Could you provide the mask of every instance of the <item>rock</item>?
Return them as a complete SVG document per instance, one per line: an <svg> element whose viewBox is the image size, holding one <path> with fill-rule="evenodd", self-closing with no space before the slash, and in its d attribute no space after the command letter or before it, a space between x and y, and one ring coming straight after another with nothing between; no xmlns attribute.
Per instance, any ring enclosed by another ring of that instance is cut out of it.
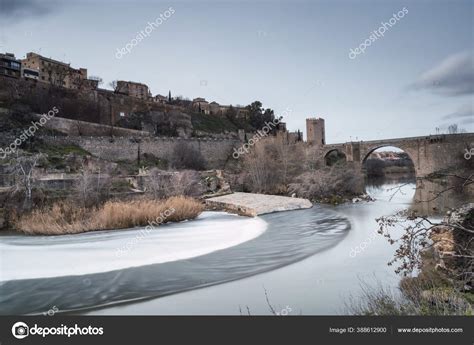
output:
<svg viewBox="0 0 474 345"><path fill-rule="evenodd" d="M237 211L237 213L246 215L253 216L269 213L293 210L310 208L313 206L311 202L306 199L272 195L257 194L251 193L243 193L240 192L212 198L206 200L206 202L209 206L219 208L230 211Z"/></svg>

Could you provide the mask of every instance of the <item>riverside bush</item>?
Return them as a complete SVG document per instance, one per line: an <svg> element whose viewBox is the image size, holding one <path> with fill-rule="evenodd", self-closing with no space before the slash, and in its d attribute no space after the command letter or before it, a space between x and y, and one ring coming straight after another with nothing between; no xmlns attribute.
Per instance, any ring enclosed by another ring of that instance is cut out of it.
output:
<svg viewBox="0 0 474 345"><path fill-rule="evenodd" d="M162 200L157 200L109 201L100 206L91 208L79 207L73 204L65 202L56 203L49 208L35 210L28 214L21 216L15 223L16 229L27 234L52 235L72 234L98 230L107 230L129 228L140 226L145 226L154 221L168 210L174 210L169 216L165 218L163 222L176 222L196 218L203 210L203 206L198 200L182 196L177 196Z"/></svg>

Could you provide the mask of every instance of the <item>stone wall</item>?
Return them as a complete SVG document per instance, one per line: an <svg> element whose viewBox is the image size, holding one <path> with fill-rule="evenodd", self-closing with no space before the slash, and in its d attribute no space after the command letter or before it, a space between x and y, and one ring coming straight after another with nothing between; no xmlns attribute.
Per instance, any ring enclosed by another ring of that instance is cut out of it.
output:
<svg viewBox="0 0 474 345"><path fill-rule="evenodd" d="M137 136L150 136L149 132L130 129L113 126L81 121L58 117L53 117L45 123L44 127L50 129L56 130L62 133L74 136L82 135L83 136L120 136L124 137ZM36 117L40 118L40 114Z"/></svg>
<svg viewBox="0 0 474 345"><path fill-rule="evenodd" d="M233 148L240 146L240 141L229 139L194 139L172 138L160 138L154 137L135 139L137 138L121 137L114 138L108 137L80 137L76 136L60 137L45 137L41 138L50 144L59 145L63 145L74 144L89 152L96 157L114 161L127 160L132 161L137 160L138 152L142 154L147 153L152 154L157 157L167 159L172 156L175 147L179 142L184 142L200 152L206 160L208 169L223 169L228 160L232 159Z"/></svg>

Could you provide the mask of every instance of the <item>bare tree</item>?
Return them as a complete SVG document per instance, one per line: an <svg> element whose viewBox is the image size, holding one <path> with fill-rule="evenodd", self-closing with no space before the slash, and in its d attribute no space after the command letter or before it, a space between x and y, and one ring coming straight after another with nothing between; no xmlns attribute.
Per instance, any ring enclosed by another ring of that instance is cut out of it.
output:
<svg viewBox="0 0 474 345"><path fill-rule="evenodd" d="M82 163L81 173L79 177L76 181L75 186L76 195L83 207L88 207L95 204L99 204L102 198L105 197L109 190L110 180L107 174L105 174L99 170L96 174L84 163Z"/></svg>
<svg viewBox="0 0 474 345"><path fill-rule="evenodd" d="M101 77L97 76L89 76L89 78L87 79L91 80L96 81L98 85L102 85L103 83L103 79Z"/></svg>
<svg viewBox="0 0 474 345"><path fill-rule="evenodd" d="M38 161L42 158L42 154L37 154L30 156L23 156L15 158L13 162L13 170L15 183L14 190L16 192L22 192L24 195L24 208L29 209L32 205L32 192L35 186L34 179L34 172L37 166Z"/></svg>
<svg viewBox="0 0 474 345"><path fill-rule="evenodd" d="M448 133L450 134L454 134L458 133L458 125L456 124L451 124L448 128Z"/></svg>
<svg viewBox="0 0 474 345"><path fill-rule="evenodd" d="M109 82L108 86L112 88L114 92L117 91L118 83L118 81L116 80Z"/></svg>
<svg viewBox="0 0 474 345"><path fill-rule="evenodd" d="M470 204L446 216L440 221L435 221L424 215L417 214L414 210L403 210L393 215L381 217L376 219L379 228L377 232L386 237L390 244L398 244L394 258L388 264L400 263L396 269L397 273L407 275L413 271L423 267L423 254L429 250L435 250L441 258L455 259L457 269L445 270L452 279L465 282L472 281L472 268L474 261L474 225L472 221L474 214L474 207ZM442 174L438 173L437 176L451 177L462 181L460 187L468 192L469 186L474 183L473 175L463 176L455 174ZM459 186L446 186L427 200L417 200L416 203L430 202ZM399 237L394 237L392 229L401 225L404 233Z"/></svg>
<svg viewBox="0 0 474 345"><path fill-rule="evenodd" d="M146 186L147 191L151 193L154 198L163 198L182 195L187 196L199 196L203 191L203 187L200 181L200 174L196 171L190 170L186 170L178 172L168 172L157 169L152 169L149 174Z"/></svg>

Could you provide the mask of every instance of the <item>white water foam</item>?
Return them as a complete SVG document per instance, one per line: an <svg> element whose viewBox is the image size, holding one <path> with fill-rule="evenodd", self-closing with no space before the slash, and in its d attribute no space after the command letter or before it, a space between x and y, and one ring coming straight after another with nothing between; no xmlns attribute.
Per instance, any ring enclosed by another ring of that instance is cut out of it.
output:
<svg viewBox="0 0 474 345"><path fill-rule="evenodd" d="M237 245L260 236L267 229L267 223L260 218L250 218L231 215L221 212L203 212L196 220L192 221L159 226L148 233L141 228L119 230L90 232L81 234L56 236L28 236L18 235L0 236L0 281L79 275L96 273L192 258ZM129 248L118 254L118 248Z"/></svg>

